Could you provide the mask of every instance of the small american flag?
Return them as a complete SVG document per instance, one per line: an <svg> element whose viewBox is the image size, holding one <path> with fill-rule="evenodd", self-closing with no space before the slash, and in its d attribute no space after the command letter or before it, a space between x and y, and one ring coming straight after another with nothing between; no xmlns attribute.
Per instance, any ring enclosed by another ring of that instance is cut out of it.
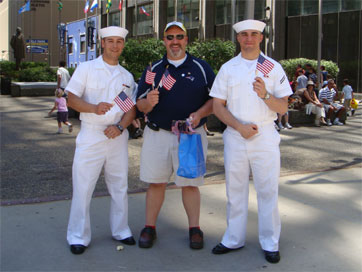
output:
<svg viewBox="0 0 362 272"><path fill-rule="evenodd" d="M133 102L127 95L123 90L114 100L116 104L120 107L122 111L126 112L130 110L135 104Z"/></svg>
<svg viewBox="0 0 362 272"><path fill-rule="evenodd" d="M157 74L151 71L151 69L150 65L147 69L145 80L146 83L148 84L152 84L154 83L154 79L156 75Z"/></svg>
<svg viewBox="0 0 362 272"><path fill-rule="evenodd" d="M260 54L257 61L257 65L256 69L263 73L265 75L269 74L272 69L273 69L274 65L274 64L265 58L261 55Z"/></svg>
<svg viewBox="0 0 362 272"><path fill-rule="evenodd" d="M163 75L162 80L161 78L162 85L165 89L169 91L172 88L176 81L177 80L173 78L170 74L168 70L169 69L166 69L164 74Z"/></svg>

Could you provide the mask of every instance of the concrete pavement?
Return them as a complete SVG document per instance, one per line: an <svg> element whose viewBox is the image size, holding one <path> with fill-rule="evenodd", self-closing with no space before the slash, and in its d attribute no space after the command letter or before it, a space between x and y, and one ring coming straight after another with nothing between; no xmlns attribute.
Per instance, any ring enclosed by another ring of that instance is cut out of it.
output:
<svg viewBox="0 0 362 272"><path fill-rule="evenodd" d="M92 200L91 212L92 230L92 243L83 255L76 256L70 253L66 240L66 231L70 205L70 200L25 205L1 206L1 271L362 271L362 245L361 210L362 204L361 185L362 169L357 167L341 170L285 176L280 179L280 210L282 221L282 231L280 243L281 262L277 264L270 264L265 261L258 242L257 229L257 209L255 192L252 183L250 187L249 216L247 238L247 244L244 249L224 255L213 255L210 250L220 241L226 226L225 217L226 197L224 184L213 184L202 186L201 226L205 236L205 247L201 250L191 250L188 246L188 235L186 215L183 208L179 189L169 189L166 194L166 199L160 214L157 226L158 239L152 249L142 249L137 246L125 246L124 251L117 251L116 247L119 243L111 239L108 220L109 205L110 197L99 197ZM129 194L129 223L136 240L144 224L145 193Z"/></svg>
<svg viewBox="0 0 362 272"><path fill-rule="evenodd" d="M181 199L180 190L170 186L157 225L158 239L153 249L141 249L136 246L125 246L124 251L116 251L117 242L111 239L108 220L109 196L93 198L91 208L92 242L86 253L78 257L70 253L66 240L66 231L70 205L69 197L71 193L71 167L74 150L74 139L80 127L76 120L72 120L75 124L74 133L57 135L55 118L44 118L54 102L52 97L15 97L1 96L1 183L0 232L0 271L261 271L362 271L362 162L361 144L362 126L361 110L342 127L335 126L317 128L305 125L281 132L282 176L280 183L280 209L282 220L282 232L280 246L282 259L280 263L273 265L266 262L259 246L257 234L257 210L255 192L251 184L247 245L244 249L221 256L211 255L211 249L220 241L226 226L226 201L222 153L223 147L221 134L216 132L214 137L209 137L206 185L201 187L202 198L201 225L205 235L205 249L198 251L189 249L187 222ZM145 184L139 181L139 155L142 139L129 141L129 189L129 223L136 240L144 224ZM96 195L106 194L106 187L101 177L96 189ZM22 203L35 203L39 201L43 203L23 205L12 205Z"/></svg>

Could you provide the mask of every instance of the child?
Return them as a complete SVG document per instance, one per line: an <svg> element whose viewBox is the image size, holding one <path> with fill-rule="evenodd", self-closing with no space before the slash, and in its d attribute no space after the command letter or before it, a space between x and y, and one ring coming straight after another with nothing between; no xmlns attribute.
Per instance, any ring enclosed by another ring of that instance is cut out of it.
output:
<svg viewBox="0 0 362 272"><path fill-rule="evenodd" d="M68 126L68 130L70 134L71 133L73 129L72 125L68 120L68 111L66 99L63 97L64 93L63 89L57 88L55 92L56 99L55 100L54 107L49 111L48 115L50 116L52 112L56 109L58 110L57 112L58 130L58 134L62 133L62 122Z"/></svg>
<svg viewBox="0 0 362 272"><path fill-rule="evenodd" d="M354 114L354 109L351 109L351 101L353 97L353 91L352 87L347 83L349 83L348 79L344 79L343 82L344 87L343 87L342 91L344 99L344 106L347 112L347 116L349 116L348 112L351 111L353 116Z"/></svg>

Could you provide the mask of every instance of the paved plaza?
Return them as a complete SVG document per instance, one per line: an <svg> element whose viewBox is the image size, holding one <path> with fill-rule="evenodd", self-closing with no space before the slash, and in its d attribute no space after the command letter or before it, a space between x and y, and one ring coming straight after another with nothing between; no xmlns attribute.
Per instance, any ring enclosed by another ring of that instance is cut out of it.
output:
<svg viewBox="0 0 362 272"><path fill-rule="evenodd" d="M205 248L199 251L188 248L187 220L182 204L180 190L171 184L157 224L158 239L152 249L141 249L136 246L127 246L121 251L116 250L117 242L111 239L108 220L109 200L102 176L97 187L91 207L92 243L84 255L76 256L70 253L66 240L66 231L70 205L71 189L71 168L74 151L74 141L79 128L79 120L71 119L75 128L72 134L56 134L57 123L54 117L45 117L53 102L53 97L18 97L0 96L1 118L1 202L1 271L362 271L362 149L362 110L358 110L355 116L347 120L347 125L317 128L305 125L281 132L282 140L281 144L282 162L279 203L282 222L282 230L280 243L281 263L271 265L265 261L258 242L257 227L257 208L255 192L252 182L250 183L249 216L246 247L239 251L219 256L211 255L211 249L220 241L226 226L226 198L223 167L223 151L222 136L220 132L209 138L206 184L200 188L202 197L200 225L205 235ZM145 192L146 185L139 180L139 154L142 143L141 139L129 140L129 223L136 240L144 224Z"/></svg>

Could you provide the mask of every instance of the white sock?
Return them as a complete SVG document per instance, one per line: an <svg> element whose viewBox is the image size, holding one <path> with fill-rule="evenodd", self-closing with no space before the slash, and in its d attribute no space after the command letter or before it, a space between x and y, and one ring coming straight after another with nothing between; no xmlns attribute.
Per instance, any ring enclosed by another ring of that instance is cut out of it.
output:
<svg viewBox="0 0 362 272"><path fill-rule="evenodd" d="M339 118L337 116L335 119L335 122L339 122Z"/></svg>

